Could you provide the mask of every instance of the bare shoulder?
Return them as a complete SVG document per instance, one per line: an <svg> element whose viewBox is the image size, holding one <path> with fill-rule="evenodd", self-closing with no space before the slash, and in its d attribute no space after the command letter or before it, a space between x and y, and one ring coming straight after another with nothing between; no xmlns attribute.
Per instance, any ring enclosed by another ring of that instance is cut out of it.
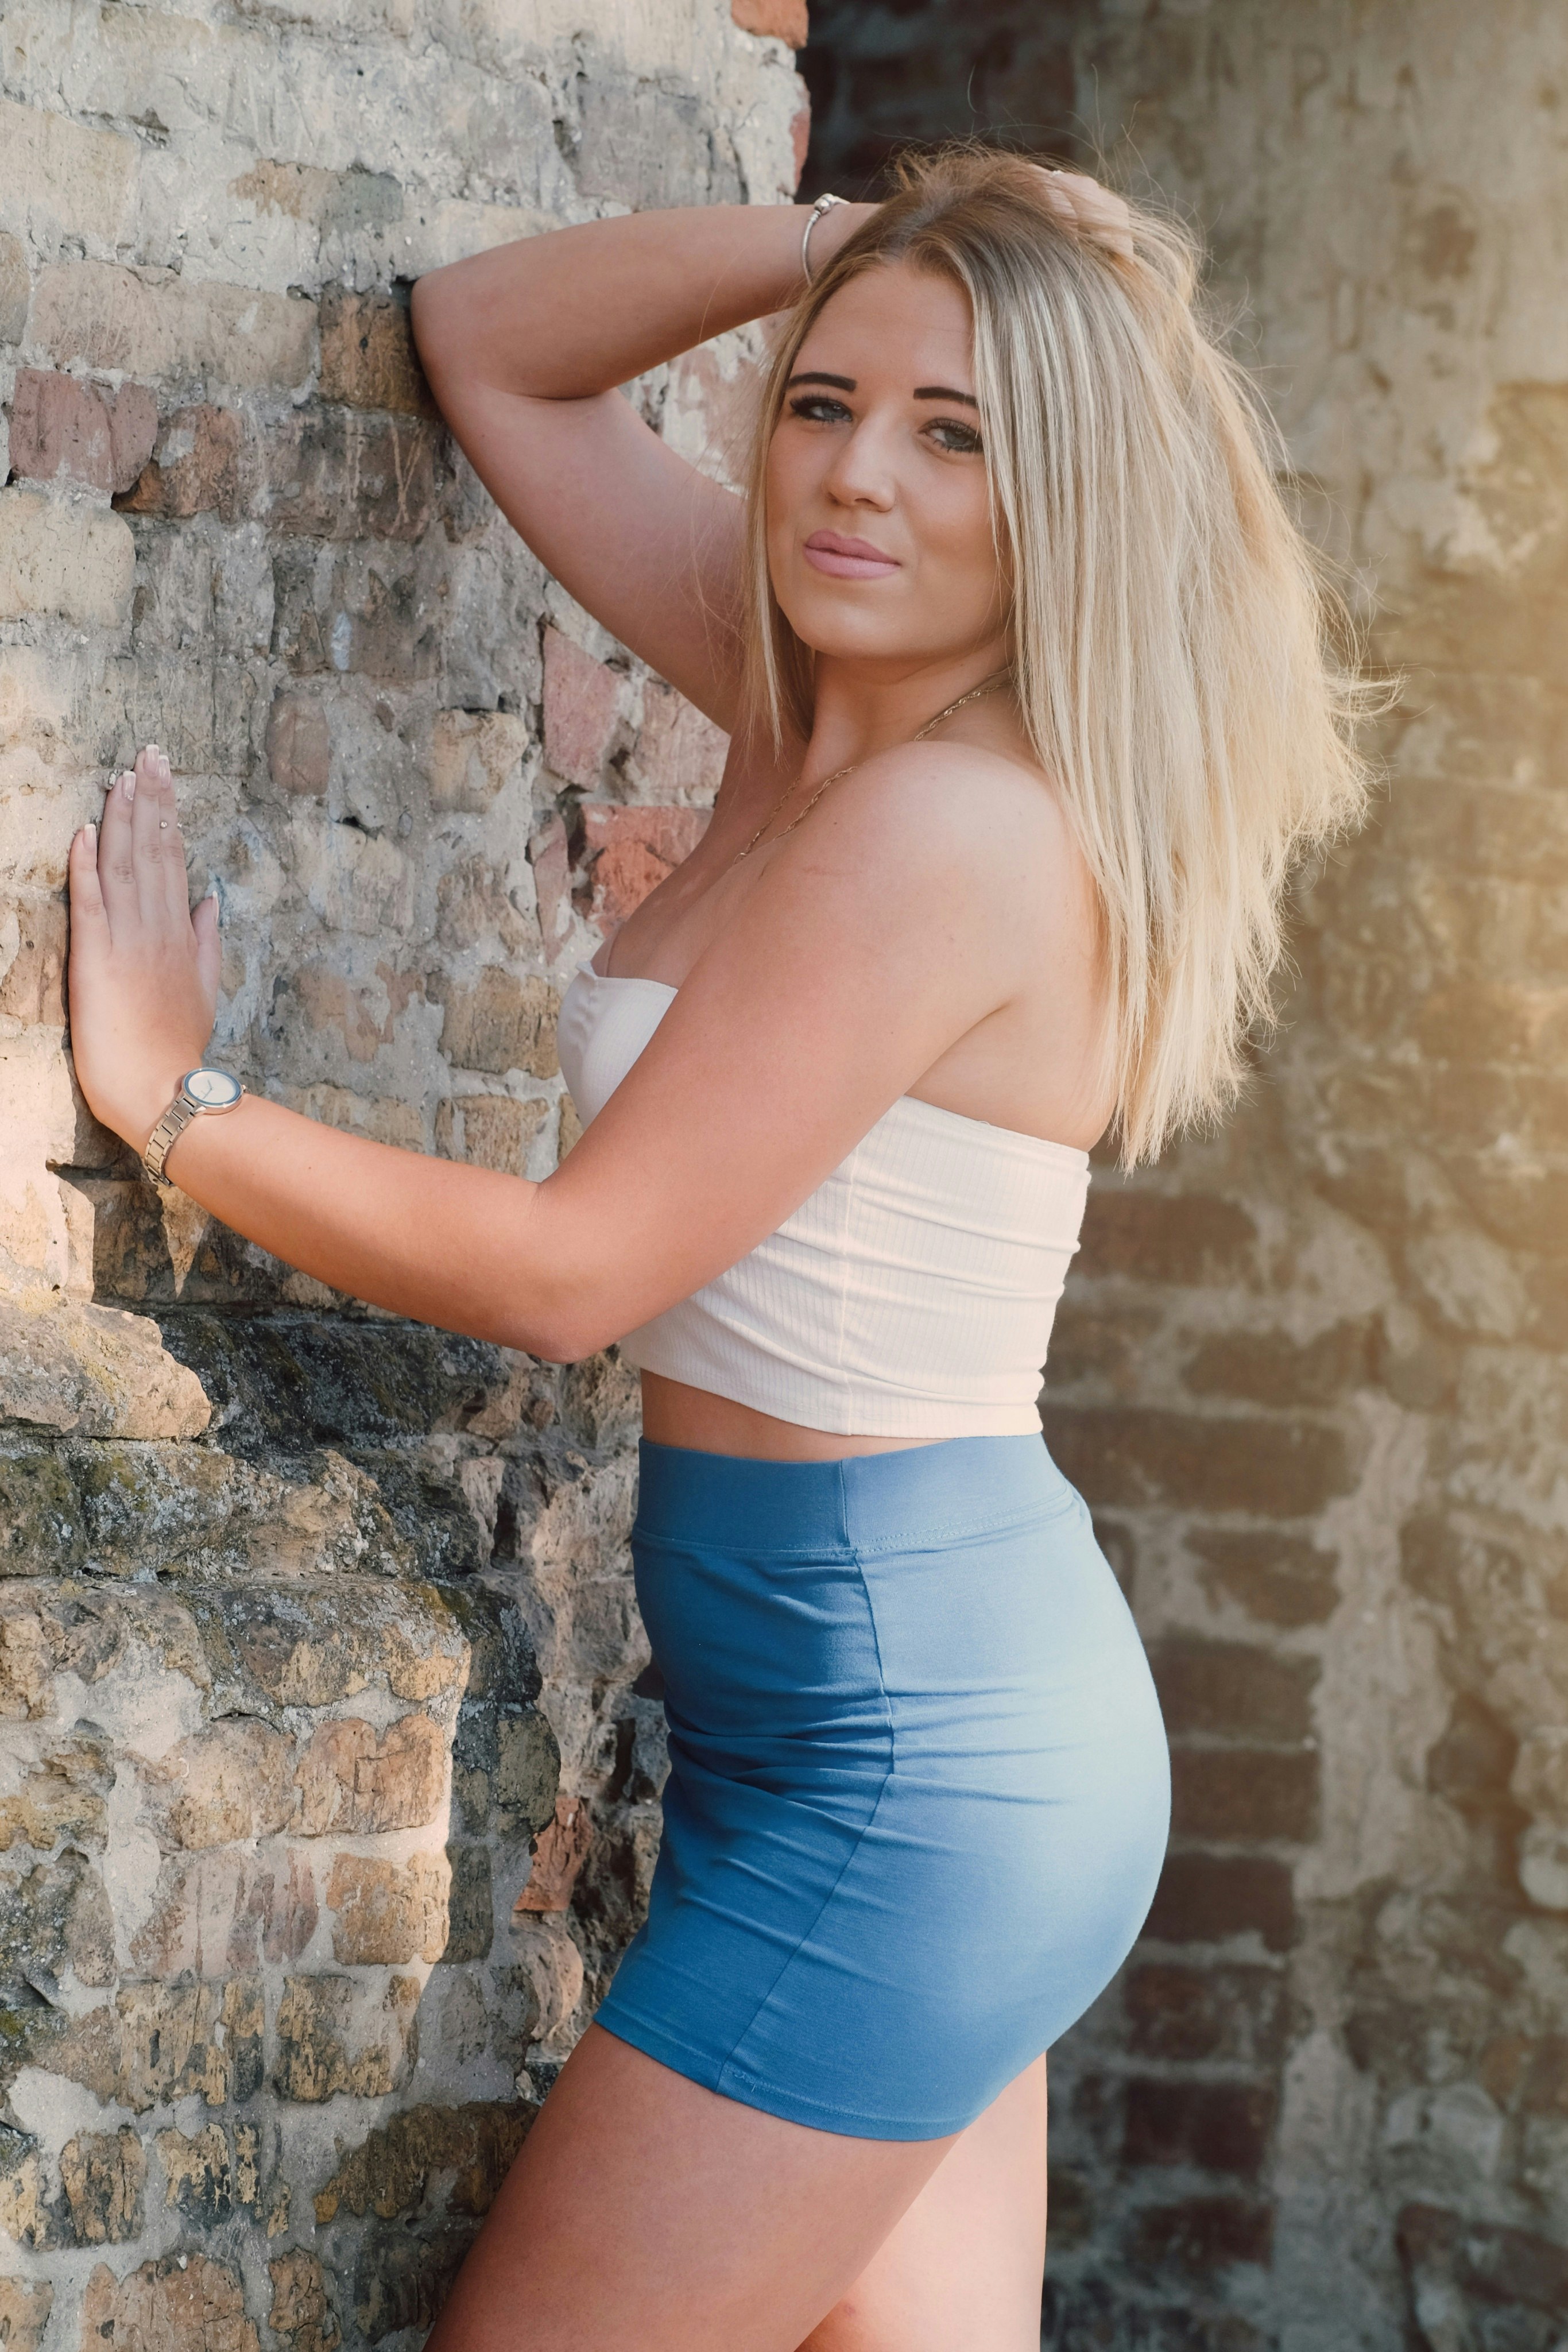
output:
<svg viewBox="0 0 1568 2352"><path fill-rule="evenodd" d="M1082 898L1085 879L1082 854L1061 797L1044 772L1026 760L970 744L913 743L881 752L833 786L795 837L797 858L835 867L841 858L861 876L874 871L881 887L920 896L936 891L949 900L977 890L994 910L1011 903L1035 919L1051 903L1061 905Z"/></svg>

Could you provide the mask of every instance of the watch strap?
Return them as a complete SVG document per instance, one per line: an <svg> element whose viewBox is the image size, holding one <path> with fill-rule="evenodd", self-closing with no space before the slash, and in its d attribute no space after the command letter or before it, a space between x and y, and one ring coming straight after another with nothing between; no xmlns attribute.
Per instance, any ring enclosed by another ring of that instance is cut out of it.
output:
<svg viewBox="0 0 1568 2352"><path fill-rule="evenodd" d="M142 1156L144 1170L153 1181L165 1182L164 1163L172 1143L197 1115L197 1107L191 1103L182 1087L153 1129Z"/></svg>

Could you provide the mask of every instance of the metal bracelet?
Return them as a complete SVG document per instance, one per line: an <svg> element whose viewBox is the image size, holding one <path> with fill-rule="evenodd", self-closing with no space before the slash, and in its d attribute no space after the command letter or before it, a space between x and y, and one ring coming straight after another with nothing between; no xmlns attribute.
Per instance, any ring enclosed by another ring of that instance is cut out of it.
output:
<svg viewBox="0 0 1568 2352"><path fill-rule="evenodd" d="M809 288L812 281L809 256L811 233L818 221L831 209L847 201L833 194L824 194L816 200L810 211L804 227L801 244L801 270L806 284Z"/></svg>

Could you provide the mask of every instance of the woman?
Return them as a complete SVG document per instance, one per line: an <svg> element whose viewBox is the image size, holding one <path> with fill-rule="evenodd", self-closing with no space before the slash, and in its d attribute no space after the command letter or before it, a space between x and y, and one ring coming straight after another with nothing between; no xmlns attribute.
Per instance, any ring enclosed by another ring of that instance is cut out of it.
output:
<svg viewBox="0 0 1568 2352"><path fill-rule="evenodd" d="M72 847L72 1006L78 1071L93 1111L223 1221L324 1282L405 1314L564 1360L620 1339L644 1380L637 1589L667 1685L673 1766L650 1920L546 2105L430 2342L441 2351L1010 2352L1037 2343L1045 2214L1045 2048L1105 1986L1143 1923L1166 1836L1167 1757L1145 1661L1082 1507L1040 1444L1034 1391L1098 1137L1113 1125L1128 1164L1227 1101L1279 947L1276 904L1290 856L1354 815L1361 789L1309 562L1274 489L1253 412L1193 317L1193 259L1181 237L1078 176L968 152L906 164L886 205L697 210L590 224L487 253L420 281L413 326L436 399L498 504L570 592L733 738L711 830L567 992L560 1043L588 1131L543 1185L372 1145L188 1071L209 1037L217 977L214 908L191 916L167 761L148 751ZM737 500L665 448L614 388L715 333L787 309L763 399L749 499Z"/></svg>

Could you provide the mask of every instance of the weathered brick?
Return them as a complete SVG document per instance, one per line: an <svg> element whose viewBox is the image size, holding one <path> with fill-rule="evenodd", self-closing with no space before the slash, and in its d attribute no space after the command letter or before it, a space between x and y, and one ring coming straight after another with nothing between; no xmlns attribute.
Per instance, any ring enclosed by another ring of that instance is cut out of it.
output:
<svg viewBox="0 0 1568 2352"><path fill-rule="evenodd" d="M287 1824L296 1810L293 1742L254 1718L225 1720L176 1745L158 1767L154 1782L172 1840L183 1848L197 1849L272 1834Z"/></svg>
<svg viewBox="0 0 1568 2352"><path fill-rule="evenodd" d="M438 1106L435 1125L435 1149L444 1155L513 1175L523 1174L530 1145L543 1124L549 1107L542 1101L520 1102L507 1097L478 1096L448 1098Z"/></svg>
<svg viewBox="0 0 1568 2352"><path fill-rule="evenodd" d="M806 46L809 29L807 0L731 0L731 16L738 27L751 34L777 37L797 50Z"/></svg>
<svg viewBox="0 0 1568 2352"><path fill-rule="evenodd" d="M1278 2064L1285 2049L1289 2014L1288 1986L1279 1969L1227 1965L1197 1968L1146 1961L1133 1968L1124 1979L1123 1999L1128 2027L1128 2047L1137 2055L1168 2061L1220 2060L1270 2067Z"/></svg>
<svg viewBox="0 0 1568 2352"><path fill-rule="evenodd" d="M157 405L152 394L142 386L126 383L116 392L88 384L63 373L26 369L18 371L11 412L10 462L14 476L41 480L60 480L98 489L106 495L131 489L151 456L157 429Z"/></svg>
<svg viewBox="0 0 1568 2352"><path fill-rule="evenodd" d="M0 148L6 155L5 211L10 221L45 247L57 244L63 236L84 237L110 247L120 245L131 224L140 158L138 143L132 135L73 122L65 112L0 100Z"/></svg>
<svg viewBox="0 0 1568 2352"><path fill-rule="evenodd" d="M1108 1276L1178 1286L1208 1286L1235 1280L1251 1286L1258 1278L1256 1223L1238 1202L1213 1195L1165 1193L1141 1189L1113 1190L1095 1185L1091 1192L1076 1271L1081 1277Z"/></svg>
<svg viewBox="0 0 1568 2352"><path fill-rule="evenodd" d="M1134 2076L1127 2084L1123 2159L1132 2165L1192 2164L1207 2170L1256 2176L1261 2168L1278 2105L1274 2086L1262 2083L1176 2081Z"/></svg>
<svg viewBox="0 0 1568 2352"><path fill-rule="evenodd" d="M373 2130L343 2158L337 2170L315 2195L315 2221L323 2229L346 2212L362 2216L371 2210L389 2220L414 2218L425 2210L431 2179L445 2175L451 2181L450 2210L477 2216L488 2209L527 2133L532 2116L527 2106L485 2101L450 2106L417 2105Z"/></svg>
<svg viewBox="0 0 1568 2352"><path fill-rule="evenodd" d="M238 392L271 387L298 388L307 381L314 358L316 314L314 304L214 281L141 276L126 268L89 260L54 265L40 270L32 293L31 341L62 367L79 361L95 369L127 372L140 379L176 388L200 381Z"/></svg>
<svg viewBox="0 0 1568 2352"><path fill-rule="evenodd" d="M0 2341L6 2345L8 2352L40 2352L54 2299L54 2286L45 2280L29 2282L17 2278L0 2279Z"/></svg>
<svg viewBox="0 0 1568 2352"><path fill-rule="evenodd" d="M310 797L325 794L330 779L331 751L330 730L325 712L315 698L284 690L276 695L269 710L264 743L272 782L285 793Z"/></svg>
<svg viewBox="0 0 1568 2352"><path fill-rule="evenodd" d="M606 932L619 927L639 904L696 846L709 822L708 811L695 808L584 803L581 811L586 854L591 858L590 920Z"/></svg>
<svg viewBox="0 0 1568 2352"><path fill-rule="evenodd" d="M548 626L544 633L544 675L543 701L545 756L551 770L565 782L591 789L597 786L619 731L622 682L616 673L599 662L558 630Z"/></svg>
<svg viewBox="0 0 1568 2352"><path fill-rule="evenodd" d="M6 232L0 232L0 344L14 345L23 341L31 295L31 278L24 250L17 238Z"/></svg>
<svg viewBox="0 0 1568 2352"><path fill-rule="evenodd" d="M71 2242L79 2245L127 2243L141 2235L144 2225L143 2203L146 2167L145 2154L136 2132L123 2126L117 2133L80 2134L66 2143L59 2158L61 2190Z"/></svg>
<svg viewBox="0 0 1568 2352"><path fill-rule="evenodd" d="M319 311L320 362L319 391L321 399L361 409L397 412L430 418L439 415L413 347L407 307L377 293L359 294L339 286L323 289Z"/></svg>
<svg viewBox="0 0 1568 2352"><path fill-rule="evenodd" d="M116 2352L260 2352L256 2326L246 2316L241 2280L229 2266L199 2252L146 2262L121 2280L102 2264L89 2278L82 2306L82 2352L93 2352L100 2343L112 2344Z"/></svg>
<svg viewBox="0 0 1568 2352"><path fill-rule="evenodd" d="M277 2053L272 2079L280 2097L314 2104L343 2092L358 2097L382 2097L402 2087L416 2063L418 2047L416 2014L420 1988L416 1979L392 1977L379 2000L372 1990L348 1976L320 1975L287 1979L277 2021Z"/></svg>
<svg viewBox="0 0 1568 2352"><path fill-rule="evenodd" d="M1172 1753L1172 1834L1176 1837L1225 1843L1288 1842L1305 1844L1315 1835L1319 1825L1320 1774L1318 1757L1312 1752L1228 1748L1194 1750L1178 1747Z"/></svg>
<svg viewBox="0 0 1568 2352"><path fill-rule="evenodd" d="M82 504L66 505L18 487L0 490L0 619L22 619L37 614L57 614L85 626L113 630L128 621L136 552L129 528L119 516Z"/></svg>
<svg viewBox="0 0 1568 2352"><path fill-rule="evenodd" d="M0 955L7 959L0 968L0 1013L23 1023L42 1023L63 1028L66 1021L64 982L68 941L66 909L60 899L31 894L5 900L0 917Z"/></svg>
<svg viewBox="0 0 1568 2352"><path fill-rule="evenodd" d="M1168 1855L1145 1928L1147 1937L1174 1943L1220 1942L1249 1935L1257 1936L1269 1951L1287 1951L1295 1939L1296 1917L1291 1873L1283 1864L1265 1856L1228 1856L1185 1851Z"/></svg>
<svg viewBox="0 0 1568 2352"><path fill-rule="evenodd" d="M1336 1558L1308 1538L1268 1531L1239 1531L1191 1526L1185 1538L1188 1548L1204 1565L1200 1572L1207 1590L1239 1602L1256 1621L1287 1630L1323 1622L1333 1612L1339 1599Z"/></svg>
<svg viewBox="0 0 1568 2352"><path fill-rule="evenodd" d="M1349 1390L1370 1380L1369 1329L1364 1323L1345 1322L1333 1326L1309 1343L1299 1344L1284 1332L1234 1332L1208 1339L1188 1359L1182 1371L1186 1387L1196 1394L1220 1394L1274 1408L1332 1403Z"/></svg>
<svg viewBox="0 0 1568 2352"><path fill-rule="evenodd" d="M1511 2305L1559 2316L1568 2305L1568 2248L1521 2229L1467 2218L1443 2209L1415 2201L1400 2209L1395 2231L1402 2263L1417 2277L1424 2271L1490 2305Z"/></svg>
<svg viewBox="0 0 1568 2352"><path fill-rule="evenodd" d="M328 2294L321 2261L315 2255L298 2248L278 2257L267 2264L273 2291L267 2325L297 2352L332 2352L341 2343L341 2331Z"/></svg>
<svg viewBox="0 0 1568 2352"><path fill-rule="evenodd" d="M553 1821L538 1834L529 1878L516 1904L518 1913L544 1913L564 1911L570 1907L576 1881L593 1843L593 1828L588 1807L582 1799L558 1795Z"/></svg>
<svg viewBox="0 0 1568 2352"><path fill-rule="evenodd" d="M524 719L501 711L447 710L437 714L432 740L430 779L432 805L436 809L482 814L518 767L529 746L529 730Z"/></svg>
<svg viewBox="0 0 1568 2352"><path fill-rule="evenodd" d="M380 1735L365 1721L349 1717L322 1725L312 1736L298 1763L297 1780L300 1793L299 1831L306 1835L368 1835L427 1824L434 1819L443 1793L445 1757L444 1739L439 1726L423 1712L401 1717Z"/></svg>
<svg viewBox="0 0 1568 2352"><path fill-rule="evenodd" d="M728 751L730 739L674 688L651 677L643 688L643 718L627 768L640 793L650 802L683 802L710 806L719 788Z"/></svg>
<svg viewBox="0 0 1568 2352"><path fill-rule="evenodd" d="M193 2136L174 2128L158 2134L156 2145L165 2175L167 2206L179 2208L195 2221L214 2224L228 2220L234 2207L234 2179L228 2141L221 2126L210 2122Z"/></svg>
<svg viewBox="0 0 1568 2352"><path fill-rule="evenodd" d="M266 488L259 494L267 521L274 530L323 540L373 537L411 542L423 537L434 519L437 495L434 429L421 420L364 415L349 408L309 408L295 411L268 432L265 446Z"/></svg>
<svg viewBox="0 0 1568 2352"><path fill-rule="evenodd" d="M447 1941L449 1867L444 1853L413 1856L405 1864L344 1853L335 1858L326 1891L327 1906L338 1915L333 1932L333 1955L343 1965L401 1965L420 1958L434 1963L441 1958Z"/></svg>
<svg viewBox="0 0 1568 2352"><path fill-rule="evenodd" d="M244 421L237 411L202 403L176 409L165 418L150 446L142 467L120 487L126 494L119 500L120 509L176 521L214 509L225 523L241 520L251 496L252 467L246 442Z"/></svg>
<svg viewBox="0 0 1568 2352"><path fill-rule="evenodd" d="M1166 1727L1174 1739L1191 1734L1244 1740L1300 1741L1312 1730L1311 1698L1321 1670L1315 1658L1283 1656L1249 1644L1207 1640L1197 1635L1171 1635L1156 1646L1152 1660Z"/></svg>
<svg viewBox="0 0 1568 2352"><path fill-rule="evenodd" d="M541 1078L558 1074L554 1025L559 1000L547 982L537 977L518 978L503 968L489 965L470 986L444 981L431 992L446 1010L441 1038L442 1050L455 1066L502 1075L515 1068Z"/></svg>
<svg viewBox="0 0 1568 2352"><path fill-rule="evenodd" d="M1047 1404L1041 1417L1052 1455L1092 1506L1159 1507L1291 1518L1312 1517L1354 1486L1355 1471L1345 1439L1337 1427L1239 1413L1204 1415L1145 1406L1112 1410Z"/></svg>
<svg viewBox="0 0 1568 2352"><path fill-rule="evenodd" d="M1267 2265L1272 2252L1274 2209L1269 2204L1231 2197L1196 2197L1174 2204L1143 2207L1137 2211L1128 2251L1131 2261L1141 2265L1167 2265L1195 2279L1208 2278L1237 2264Z"/></svg>
<svg viewBox="0 0 1568 2352"><path fill-rule="evenodd" d="M442 1954L443 1960L452 1965L483 1960L490 1955L494 1936L494 1909L490 1847L481 1843L457 1840L446 1848L451 1874L448 1902L448 1932Z"/></svg>

